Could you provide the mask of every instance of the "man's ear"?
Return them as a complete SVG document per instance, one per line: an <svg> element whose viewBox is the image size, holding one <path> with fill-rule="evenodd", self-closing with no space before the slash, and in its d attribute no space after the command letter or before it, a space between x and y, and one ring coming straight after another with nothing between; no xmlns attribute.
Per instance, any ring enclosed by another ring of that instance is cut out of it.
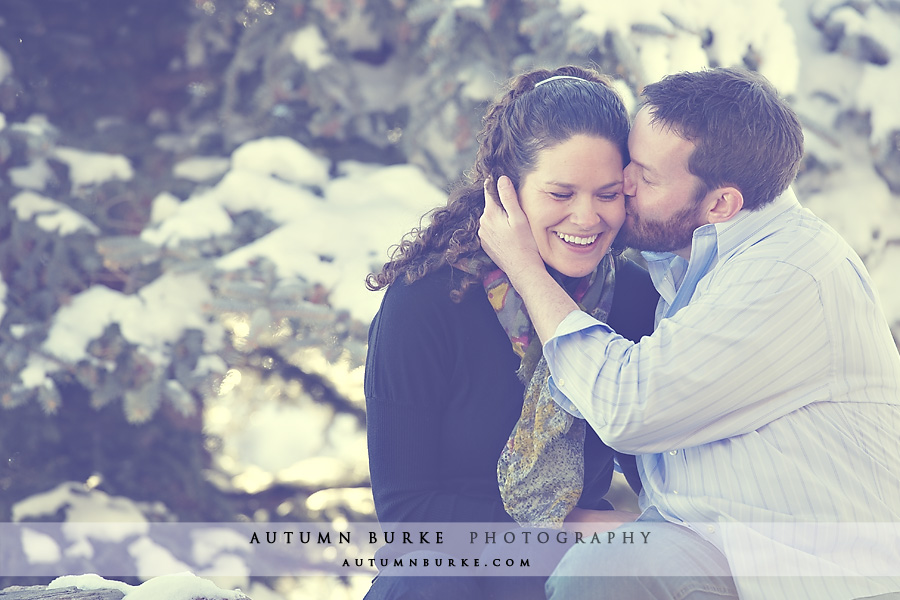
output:
<svg viewBox="0 0 900 600"><path fill-rule="evenodd" d="M719 187L708 196L709 207L706 214L707 219L709 223L722 223L727 221L734 217L743 207L743 195L736 187Z"/></svg>

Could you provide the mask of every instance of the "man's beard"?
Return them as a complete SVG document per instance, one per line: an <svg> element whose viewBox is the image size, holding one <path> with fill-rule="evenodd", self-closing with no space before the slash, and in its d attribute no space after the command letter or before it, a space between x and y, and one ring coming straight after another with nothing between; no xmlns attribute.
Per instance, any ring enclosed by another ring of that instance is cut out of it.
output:
<svg viewBox="0 0 900 600"><path fill-rule="evenodd" d="M629 213L616 241L622 245L643 251L664 252L672 252L691 247L694 230L704 224L700 220L701 205L699 202L693 202L664 221L648 220L642 219L635 213ZM630 198L626 197L626 212Z"/></svg>

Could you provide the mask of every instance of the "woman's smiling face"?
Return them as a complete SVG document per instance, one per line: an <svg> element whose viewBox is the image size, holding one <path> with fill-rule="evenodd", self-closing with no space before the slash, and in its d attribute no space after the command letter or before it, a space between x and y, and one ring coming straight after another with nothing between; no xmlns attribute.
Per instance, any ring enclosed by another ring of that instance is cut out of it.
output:
<svg viewBox="0 0 900 600"><path fill-rule="evenodd" d="M546 265L569 277L581 277L593 272L609 248L625 219L623 187L623 158L615 144L602 137L578 134L563 142L540 152L535 169L523 178L518 193L522 209L527 217L540 254Z"/></svg>

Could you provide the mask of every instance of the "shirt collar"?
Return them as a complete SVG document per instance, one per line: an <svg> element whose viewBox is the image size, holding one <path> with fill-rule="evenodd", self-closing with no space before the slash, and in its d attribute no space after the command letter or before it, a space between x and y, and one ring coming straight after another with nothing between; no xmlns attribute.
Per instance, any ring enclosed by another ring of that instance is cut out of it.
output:
<svg viewBox="0 0 900 600"><path fill-rule="evenodd" d="M799 205L794 192L789 188L770 203L755 211L742 210L729 221L722 223L702 225L693 232L691 256L690 262L671 252L655 252L645 251L641 253L647 262L649 272L655 286L660 293L664 301L671 305L676 304L676 296L685 278L691 279L690 285L692 288L701 277L713 269L718 262L746 243L755 240L768 223L781 214Z"/></svg>
<svg viewBox="0 0 900 600"><path fill-rule="evenodd" d="M728 255L745 243L754 239L765 226L778 216L794 207L799 207L799 203L792 189L790 187L769 203L754 211L742 210L727 222L715 224L715 233L717 237L717 253L719 258ZM697 234L703 227L696 230L692 246L692 257Z"/></svg>
<svg viewBox="0 0 900 600"><path fill-rule="evenodd" d="M799 203L792 189L788 188L785 192L763 207L755 211L742 210L727 222L701 226L694 231L692 239L692 249L691 256L692 260L700 255L697 251L704 245L704 239L711 235L716 239L717 253L718 258L729 254L741 245L754 237L766 224L779 215L794 207L799 207ZM688 262L671 252L658 252L644 251L640 252L648 263L656 263L662 261L675 265L685 261L681 268L686 270Z"/></svg>

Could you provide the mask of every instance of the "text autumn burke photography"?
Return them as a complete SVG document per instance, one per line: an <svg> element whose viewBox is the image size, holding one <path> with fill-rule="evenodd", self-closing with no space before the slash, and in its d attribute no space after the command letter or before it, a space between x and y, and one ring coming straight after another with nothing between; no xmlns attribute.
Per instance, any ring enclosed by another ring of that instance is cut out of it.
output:
<svg viewBox="0 0 900 600"><path fill-rule="evenodd" d="M401 568L410 572L459 571L477 569L482 572L492 569L535 572L545 570L551 563L550 558L558 554L553 547L587 544L645 545L651 543L651 532L636 530L591 532L539 529L486 529L483 525L466 529L455 524L447 529L420 529L416 530L384 528L333 530L317 528L252 531L248 542L255 547L267 546L296 547L302 552L317 546L341 551L334 554L333 565L343 569L366 569Z"/></svg>
<svg viewBox="0 0 900 600"><path fill-rule="evenodd" d="M425 547L445 544L445 535L443 531L328 531L296 531L290 530L276 531L252 532L249 542L253 544L295 544L331 545L338 544L405 544ZM567 544L573 543L578 544L645 544L649 543L650 531L607 531L588 534L578 531L517 530L519 531L468 531L468 544ZM362 540L354 539L361 534L366 538Z"/></svg>

